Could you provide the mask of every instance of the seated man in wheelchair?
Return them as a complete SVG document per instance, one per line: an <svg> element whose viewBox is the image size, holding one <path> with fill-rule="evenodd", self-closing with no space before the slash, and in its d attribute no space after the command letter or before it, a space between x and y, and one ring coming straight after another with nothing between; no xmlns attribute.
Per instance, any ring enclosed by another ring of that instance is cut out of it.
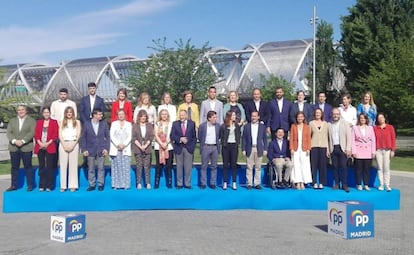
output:
<svg viewBox="0 0 414 255"><path fill-rule="evenodd" d="M270 176L276 175L276 178L274 180L271 176L271 182L273 189L276 185L277 188L287 188L291 187L291 181L290 179L293 166L293 162L291 161L290 154L289 144L288 140L284 137L285 133L283 129L280 128L276 130L276 139L273 139L269 145L268 150L268 158L271 163Z"/></svg>

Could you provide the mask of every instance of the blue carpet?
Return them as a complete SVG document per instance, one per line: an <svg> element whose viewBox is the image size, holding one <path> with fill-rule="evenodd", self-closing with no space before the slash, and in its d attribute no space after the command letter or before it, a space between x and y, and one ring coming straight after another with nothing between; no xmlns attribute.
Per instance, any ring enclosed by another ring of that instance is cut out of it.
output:
<svg viewBox="0 0 414 255"><path fill-rule="evenodd" d="M214 190L210 189L200 190L197 186L199 171L193 168L193 190L183 189L179 190L166 188L164 178L161 179L161 189L141 190L135 189L135 171L131 170L131 190L112 190L110 186L110 170L106 169L106 181L105 190L101 192L97 191L85 192L88 185L85 171L80 170L80 189L76 192L68 192L61 193L58 188L50 192L39 192L37 188L31 192L27 192L22 176L18 191L3 193L3 212L7 213L18 212L61 212L100 211L166 209L166 210L185 209L216 210L246 209L269 210L326 210L328 201L354 200L372 203L375 210L400 210L400 191L394 188L391 192L379 191L373 188L369 191L359 191L355 190L354 172L350 168L348 176L351 192L347 193L341 190L331 190L330 186L322 190L307 189L302 191L289 189L283 190L273 190L265 185L262 190L247 190L244 185L245 181L245 168L239 168L238 175L239 186L236 191L229 189L225 191L220 188ZM371 185L377 185L376 176L376 169L371 169ZM332 171L328 170L328 185L332 186ZM218 173L218 183L222 183L221 171ZM263 170L263 183L267 183L266 174ZM151 174L153 183L154 173L153 168ZM59 187L58 176L56 175L57 187Z"/></svg>

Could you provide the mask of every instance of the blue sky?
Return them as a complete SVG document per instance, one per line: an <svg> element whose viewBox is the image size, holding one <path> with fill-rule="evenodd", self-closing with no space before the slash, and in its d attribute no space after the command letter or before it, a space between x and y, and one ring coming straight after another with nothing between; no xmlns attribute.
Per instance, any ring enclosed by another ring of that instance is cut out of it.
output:
<svg viewBox="0 0 414 255"><path fill-rule="evenodd" d="M349 14L348 8L355 4L357 0L157 0L12 0L0 0L1 11L0 20L0 65L23 63L33 63L56 64L63 60L103 56L132 55L143 59L153 52L150 48L153 39L166 37L170 47L176 39L190 39L197 47L207 42L213 47L225 47L232 50L239 50L249 43L255 44L265 42L312 38L313 32L309 19L313 16L313 5L317 6L317 16L334 26L334 40L340 40L340 17Z"/></svg>

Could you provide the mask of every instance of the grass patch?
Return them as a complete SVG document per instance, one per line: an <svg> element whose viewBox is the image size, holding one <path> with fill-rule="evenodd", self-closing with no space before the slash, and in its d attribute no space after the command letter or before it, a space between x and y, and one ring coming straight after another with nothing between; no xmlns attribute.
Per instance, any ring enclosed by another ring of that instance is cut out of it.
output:
<svg viewBox="0 0 414 255"><path fill-rule="evenodd" d="M414 136L414 128L401 128L396 130L397 136Z"/></svg>

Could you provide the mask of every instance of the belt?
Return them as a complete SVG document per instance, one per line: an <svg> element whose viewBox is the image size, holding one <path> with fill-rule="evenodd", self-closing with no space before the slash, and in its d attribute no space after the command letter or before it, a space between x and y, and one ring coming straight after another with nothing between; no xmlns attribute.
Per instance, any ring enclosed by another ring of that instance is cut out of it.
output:
<svg viewBox="0 0 414 255"><path fill-rule="evenodd" d="M205 146L216 146L216 144L205 144Z"/></svg>
<svg viewBox="0 0 414 255"><path fill-rule="evenodd" d="M252 145L253 148L256 148L258 146L256 145Z"/></svg>
<svg viewBox="0 0 414 255"><path fill-rule="evenodd" d="M64 142L67 142L76 141L78 140L64 140Z"/></svg>

